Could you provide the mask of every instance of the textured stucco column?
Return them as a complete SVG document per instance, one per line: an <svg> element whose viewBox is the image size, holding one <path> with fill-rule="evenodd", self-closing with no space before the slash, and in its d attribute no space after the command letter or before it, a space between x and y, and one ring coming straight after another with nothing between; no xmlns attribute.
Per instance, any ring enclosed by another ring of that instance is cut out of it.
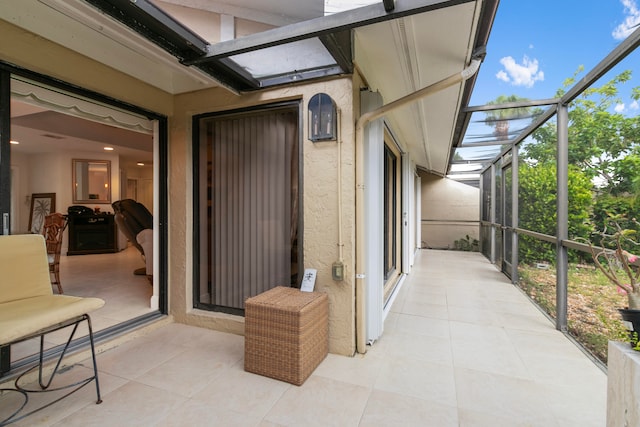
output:
<svg viewBox="0 0 640 427"><path fill-rule="evenodd" d="M640 426L640 352L632 350L628 343L610 341L608 348L608 375L607 398L607 427L613 427Z"/></svg>

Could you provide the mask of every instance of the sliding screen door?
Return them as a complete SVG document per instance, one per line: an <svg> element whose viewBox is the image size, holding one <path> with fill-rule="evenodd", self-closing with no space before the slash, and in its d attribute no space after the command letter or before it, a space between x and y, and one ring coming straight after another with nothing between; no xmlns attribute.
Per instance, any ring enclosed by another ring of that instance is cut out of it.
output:
<svg viewBox="0 0 640 427"><path fill-rule="evenodd" d="M210 116L199 119L200 142L199 146L200 216L199 248L201 261L199 294L196 298L196 306L230 312L243 310L245 299L277 286L289 286L297 283L298 207L298 147L299 143L298 110L297 105L241 113Z"/></svg>

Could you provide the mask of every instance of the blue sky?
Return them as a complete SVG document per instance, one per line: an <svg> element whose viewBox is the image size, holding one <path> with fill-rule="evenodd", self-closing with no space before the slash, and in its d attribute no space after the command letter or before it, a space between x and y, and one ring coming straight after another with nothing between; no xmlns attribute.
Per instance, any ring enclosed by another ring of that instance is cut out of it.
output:
<svg viewBox="0 0 640 427"><path fill-rule="evenodd" d="M470 105L482 105L501 95L515 95L531 99L553 98L557 89L561 87L564 80L572 76L581 64L585 70L578 76L583 76L616 47L640 22L640 0L501 0L494 23L487 48L487 55L479 73ZM625 85L625 94L631 87L640 86L640 54L633 54L600 81L608 80L622 70L630 69L635 71L632 81ZM627 96L617 110L629 113L639 108Z"/></svg>

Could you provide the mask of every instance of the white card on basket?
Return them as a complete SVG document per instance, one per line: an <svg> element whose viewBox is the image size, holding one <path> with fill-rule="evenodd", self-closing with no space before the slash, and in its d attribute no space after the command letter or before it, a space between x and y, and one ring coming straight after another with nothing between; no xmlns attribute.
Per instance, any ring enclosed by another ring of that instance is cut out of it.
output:
<svg viewBox="0 0 640 427"><path fill-rule="evenodd" d="M300 290L304 292L313 292L317 273L316 269L309 268L305 270L304 275L301 284Z"/></svg>

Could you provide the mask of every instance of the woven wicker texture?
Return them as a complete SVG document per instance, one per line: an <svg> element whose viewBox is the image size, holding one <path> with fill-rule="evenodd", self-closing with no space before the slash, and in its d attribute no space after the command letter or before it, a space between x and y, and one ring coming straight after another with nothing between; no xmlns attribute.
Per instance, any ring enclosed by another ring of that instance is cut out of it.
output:
<svg viewBox="0 0 640 427"><path fill-rule="evenodd" d="M245 371L255 373L298 385L302 385L328 353L328 299L326 294L315 292L302 292L297 288L277 287L245 301Z"/></svg>

